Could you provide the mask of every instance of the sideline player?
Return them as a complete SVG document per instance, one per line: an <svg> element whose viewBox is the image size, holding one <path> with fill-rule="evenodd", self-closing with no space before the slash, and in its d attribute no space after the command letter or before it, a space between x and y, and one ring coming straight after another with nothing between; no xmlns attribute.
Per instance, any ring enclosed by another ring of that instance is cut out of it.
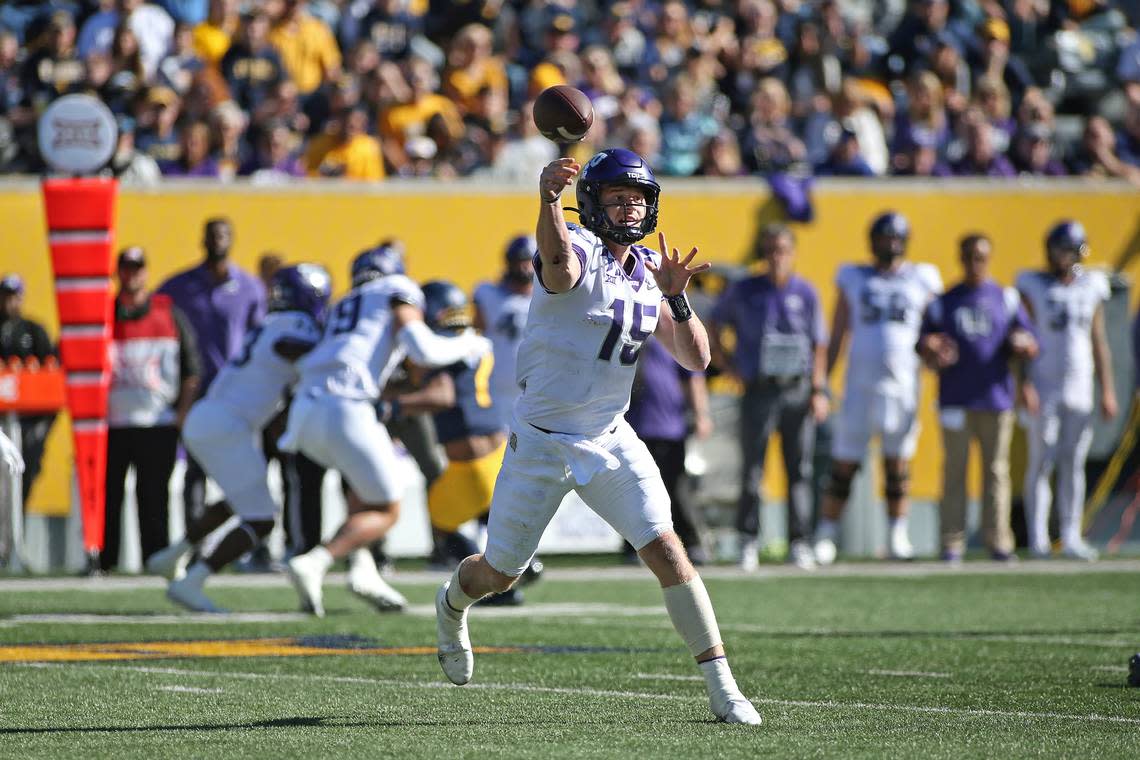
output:
<svg viewBox="0 0 1140 760"><path fill-rule="evenodd" d="M922 316L929 302L944 290L938 270L931 264L904 261L910 233L909 223L901 214L886 211L872 222L869 238L873 264L840 266L837 276L838 293L827 356L828 375L834 367L849 333L851 338L842 403L833 440L830 485L823 501L814 547L817 562L823 565L834 563L840 517L848 499L853 478L860 467L871 437L879 434L884 461L885 491L889 519L888 552L892 559L913 559L913 550L907 530L909 467L915 452L919 429L917 418L920 360L916 351Z"/></svg>
<svg viewBox="0 0 1140 760"><path fill-rule="evenodd" d="M1041 352L1030 366L1029 381L1023 389L1029 418L1027 434L1030 454L1023 488L1031 554L1044 558L1052 554L1047 530L1051 497L1049 479L1056 466L1056 498L1063 555L1093 562L1099 554L1080 537L1086 491L1085 462L1092 441L1093 387L1094 370L1100 384L1100 412L1106 421L1117 415L1117 405L1106 333L1103 303L1111 297L1108 281L1102 272L1085 269L1082 263L1090 251L1083 225L1067 220L1054 225L1045 240L1047 270L1020 272L1015 283L1037 328Z"/></svg>
<svg viewBox="0 0 1140 760"><path fill-rule="evenodd" d="M368 250L353 261L353 289L332 309L322 342L299 363L300 374L285 433L278 445L285 451L299 451L320 464L340 471L350 487L347 518L332 539L288 561L287 570L306 610L324 616L322 580L333 562L383 537L399 517L399 496L404 489L397 472L396 454L391 441L373 406L396 365L406 356L423 367L443 367L490 351L490 341L472 333L451 338L435 335L423 322L421 289L403 274L387 274L387 264ZM404 597L382 580L373 563L359 562L349 574L349 589L382 610L402 609L406 604Z"/></svg>
<svg viewBox="0 0 1140 760"><path fill-rule="evenodd" d="M517 354L527 322L533 291L534 267L533 261L537 246L534 236L517 236L508 243L505 253L506 268L498 283L483 283L476 287L473 296L475 305L474 326L491 340L494 347L494 367L491 378L491 395L496 405L508 415L520 391L517 379Z"/></svg>
<svg viewBox="0 0 1140 760"><path fill-rule="evenodd" d="M187 526L185 538L149 557L146 570L171 578L166 595L172 601L191 610L207 612L220 611L202 591L207 578L244 553L261 545L272 529L278 509L266 482L266 457L258 445L261 431L282 407L285 389L296 380L295 361L317 344L331 292L331 278L324 268L311 263L280 269L273 277L269 300L270 312L262 324L248 333L241 353L222 368L204 397L193 406L182 429L182 439L189 452L221 488L227 500L213 504ZM236 513L242 521L224 537L209 556L197 561L183 574L183 567L190 553L211 533Z"/></svg>
<svg viewBox="0 0 1140 760"><path fill-rule="evenodd" d="M565 495L573 489L633 546L662 585L666 607L674 626L698 662L708 688L711 712L721 721L759 725L761 717L739 689L729 669L709 595L672 527L668 496L655 462L624 418L641 344L653 334L686 368L702 371L709 363L708 339L702 323L692 313L683 291L692 275L709 267L708 263L689 268L697 249L682 257L659 236L663 255L634 244L656 228L660 188L646 162L630 151L612 148L596 155L583 167L568 157L548 164L541 174L535 267L541 288L535 289L526 333L518 355L521 395L517 401L504 460L494 490L486 554L467 557L436 595L438 654L443 671L454 684L465 684L472 678L474 658L467 627L467 609L485 595L510 589L527 567L543 533ZM566 224L559 197L581 171L576 192L582 226Z"/></svg>

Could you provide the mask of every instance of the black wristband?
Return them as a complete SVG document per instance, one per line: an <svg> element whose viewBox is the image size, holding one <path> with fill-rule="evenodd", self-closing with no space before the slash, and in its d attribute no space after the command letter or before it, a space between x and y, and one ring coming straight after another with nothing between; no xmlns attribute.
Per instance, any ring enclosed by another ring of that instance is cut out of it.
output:
<svg viewBox="0 0 1140 760"><path fill-rule="evenodd" d="M684 293L671 296L665 295L664 299L669 306L674 322L685 322L692 318L693 315L687 298Z"/></svg>

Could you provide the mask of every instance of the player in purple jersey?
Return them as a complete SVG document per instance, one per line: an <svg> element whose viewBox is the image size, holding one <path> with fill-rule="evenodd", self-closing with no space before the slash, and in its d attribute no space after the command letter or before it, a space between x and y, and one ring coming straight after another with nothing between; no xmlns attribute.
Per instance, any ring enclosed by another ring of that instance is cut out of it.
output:
<svg viewBox="0 0 1140 760"><path fill-rule="evenodd" d="M761 716L739 689L729 667L709 595L671 524L668 494L649 451L625 419L639 351L651 334L688 370L705 370L710 357L706 330L692 312L684 292L692 274L708 269L709 264L692 265L697 249L684 256L660 235L661 254L635 244L656 228L660 187L645 161L630 151L612 148L597 154L583 167L568 157L547 164L540 177L535 288L527 328L517 359L521 393L515 405L506 452L493 494L486 553L466 558L436 597L439 662L449 680L463 685L473 677L474 657L467 625L467 609L485 595L510 588L526 568L545 529L565 495L572 489L632 544L659 581L671 621L698 664L707 686L711 713L720 721L759 725ZM580 225L567 225L559 197L576 178Z"/></svg>
<svg viewBox="0 0 1140 760"><path fill-rule="evenodd" d="M983 536L992 558L1003 562L1013 558L1014 540L1010 524L1009 450L1013 432L1015 388L1011 359L1033 359L1038 350L1029 319L1016 289L1003 287L988 277L993 244L985 235L971 234L960 240L960 258L964 271L963 281L931 302L924 315L918 349L927 365L939 372L939 405L945 457L941 522L942 559L952 562L961 561L965 548L967 467L971 440L978 440L983 467Z"/></svg>

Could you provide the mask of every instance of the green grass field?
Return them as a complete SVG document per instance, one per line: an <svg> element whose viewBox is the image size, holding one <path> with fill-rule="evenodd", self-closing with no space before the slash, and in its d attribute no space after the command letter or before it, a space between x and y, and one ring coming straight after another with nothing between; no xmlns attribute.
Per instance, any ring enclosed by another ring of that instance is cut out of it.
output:
<svg viewBox="0 0 1140 760"><path fill-rule="evenodd" d="M737 679L765 717L760 729L713 724L697 672L665 616L659 591L644 570L556 568L527 592L528 607L473 612L473 643L508 650L477 655L475 680L463 688L445 682L434 655L433 593L442 577L412 572L393 581L414 603L408 614L377 615L336 584L327 585L329 617L318 621L295 614L296 597L280 578L227 576L210 594L226 607L262 615L221 617L179 615L154 581L0 581L0 757L652 757L962 757L1140 758L1140 689L1125 688L1127 658L1140 648L1140 563L1120 562L1094 566L1026 564L1016 570L969 564L957 573L930 566L848 566L813 575L794 575L774 566L751 578L720 569L706 574Z"/></svg>

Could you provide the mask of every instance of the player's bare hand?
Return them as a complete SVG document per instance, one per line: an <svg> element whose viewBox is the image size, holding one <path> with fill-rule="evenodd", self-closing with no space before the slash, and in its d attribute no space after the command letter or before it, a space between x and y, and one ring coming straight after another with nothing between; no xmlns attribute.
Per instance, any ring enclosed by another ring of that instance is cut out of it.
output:
<svg viewBox="0 0 1140 760"><path fill-rule="evenodd" d="M938 345L936 352L936 360L939 367L944 368L949 367L958 362L959 354L958 347L956 341L945 335Z"/></svg>
<svg viewBox="0 0 1140 760"><path fill-rule="evenodd" d="M1102 394L1100 406L1102 418L1106 421L1110 421L1116 417L1119 411L1118 404L1114 391Z"/></svg>
<svg viewBox="0 0 1140 760"><path fill-rule="evenodd" d="M1039 413L1040 405L1039 397L1035 387L1030 383L1026 382L1021 385L1019 392L1019 400L1020 404L1030 416L1035 416Z"/></svg>
<svg viewBox="0 0 1140 760"><path fill-rule="evenodd" d="M694 434L699 440L704 440L710 437L714 429L714 425L711 417L707 414L696 415L694 422Z"/></svg>
<svg viewBox="0 0 1140 760"><path fill-rule="evenodd" d="M566 187L570 186L581 169L580 163L570 158L560 158L546 165L543 169L540 176L540 188L539 192L540 198L544 203L552 203L557 200Z"/></svg>
<svg viewBox="0 0 1140 760"><path fill-rule="evenodd" d="M822 423L828 416L830 412L830 400L824 393L813 393L810 402L810 407L813 418L816 423Z"/></svg>
<svg viewBox="0 0 1140 760"><path fill-rule="evenodd" d="M1016 356L1027 359L1031 359L1035 358L1038 352L1038 345L1033 335L1026 330L1020 329L1016 329L1009 334L1008 341L1011 352Z"/></svg>
<svg viewBox="0 0 1140 760"><path fill-rule="evenodd" d="M668 247L664 233L659 233L661 260L659 266L647 261L646 266L652 273L659 288L664 296L675 296L683 293L693 275L707 270L711 267L711 263L705 262L692 267L688 266L698 253L698 247L693 247L687 256L682 259L678 249Z"/></svg>

